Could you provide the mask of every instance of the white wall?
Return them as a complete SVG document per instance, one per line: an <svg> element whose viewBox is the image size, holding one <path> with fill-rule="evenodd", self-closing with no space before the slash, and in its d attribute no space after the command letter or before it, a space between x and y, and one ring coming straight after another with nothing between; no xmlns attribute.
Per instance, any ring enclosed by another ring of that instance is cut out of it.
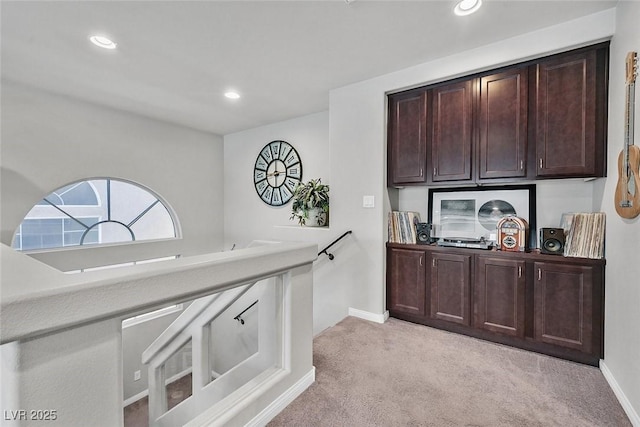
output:
<svg viewBox="0 0 640 427"><path fill-rule="evenodd" d="M635 425L640 427L640 217L630 220L623 219L616 214L614 206L614 192L618 175L617 159L624 143L625 89L625 57L629 51L640 51L640 2L628 1L620 1L617 8L616 21L616 33L612 41L610 60L610 86L608 156L609 177L597 191L603 191L600 209L607 213L607 224L605 312L605 366L609 371L635 413ZM640 108L638 108L638 81L636 85L635 144L640 143Z"/></svg>
<svg viewBox="0 0 640 427"><path fill-rule="evenodd" d="M225 196L224 200L225 222L225 250L230 249L234 244L238 247L244 247L253 240L299 241L316 243L320 250L346 231L345 226L334 226L332 221L334 208L329 137L329 112L321 112L225 136L224 141L225 171ZM270 207L258 197L253 184L253 169L257 155L266 144L278 139L287 141L294 146L300 155L303 165L303 182L313 178L321 178L322 182L330 185L330 226L321 228L299 227L296 222L289 219L291 214L291 202L281 207ZM335 259L330 262L326 256L321 256L314 264L314 285L313 289L314 307L314 335L346 317L348 308L343 304L347 299L348 287L342 286L343 279L336 276L342 270L340 266L349 258L349 252L356 250L353 243L360 237L349 236L331 248L335 253Z"/></svg>
<svg viewBox="0 0 640 427"><path fill-rule="evenodd" d="M148 390L148 366L142 363L142 354L151 344L181 313L180 311L127 327L122 329L122 354L123 388L123 399L126 401ZM165 373L167 380L186 369L185 367L169 366ZM139 370L141 375L139 380L134 380L134 373Z"/></svg>
<svg viewBox="0 0 640 427"><path fill-rule="evenodd" d="M104 248L100 251L88 250L72 251L73 256L65 255L67 263L72 257L76 268L98 264L123 262L122 257L133 259L178 254L188 255L222 250L223 240L223 211L220 203L223 196L223 145L221 137L90 104L7 81L2 81L1 152L1 242L10 245L15 230L31 207L50 192L70 182L92 177L115 177L133 181L149 188L164 198L175 212L180 222L182 239L155 245L162 248L161 253L150 248L153 244L137 244L112 248Z"/></svg>
<svg viewBox="0 0 640 427"><path fill-rule="evenodd" d="M537 230L543 227L560 227L561 215L568 212L590 212L594 210L594 181L585 181L581 179L564 179L562 180L554 180L532 181L526 184L536 184L536 226ZM422 221L426 222L428 218L428 195L429 187L424 186L408 187L398 190L398 203L392 202L390 206L394 209L419 212ZM537 234L536 236L539 248L539 239Z"/></svg>
<svg viewBox="0 0 640 427"><path fill-rule="evenodd" d="M242 246L254 239L296 240L328 243L348 229L354 233L336 246L336 257L332 262L322 257L314 264L314 333L318 332L342 319L351 307L383 317L385 309L385 268L386 216L394 196L393 204L418 204L426 215L426 187L406 193L386 190L386 93L440 81L605 40L613 35L615 14L614 9L469 51L331 91L329 112L304 117L225 136L225 248L235 244ZM320 176L331 185L331 222L329 230L314 230L289 227L290 204L280 209L269 207L259 200L253 187L251 171L259 150L273 139L286 139L299 150L304 163L305 179ZM573 180L538 183L538 226L554 226L559 224L561 213L569 211L590 211L595 205L593 191L594 183ZM370 194L375 198L375 208L362 208L362 198ZM318 173L310 173L312 166Z"/></svg>
<svg viewBox="0 0 640 427"><path fill-rule="evenodd" d="M330 157L328 138L329 127L327 111L310 115L224 136L224 176L225 248L229 248L234 244L238 247L244 247L254 239L274 239L278 231L275 226L296 226L297 222L290 220L291 210L291 203L278 207L269 206L260 199L254 187L253 172L256 159L262 148L273 140L283 140L289 142L298 152L302 161L303 182L314 178L321 178L323 183L331 185L330 169L329 165Z"/></svg>

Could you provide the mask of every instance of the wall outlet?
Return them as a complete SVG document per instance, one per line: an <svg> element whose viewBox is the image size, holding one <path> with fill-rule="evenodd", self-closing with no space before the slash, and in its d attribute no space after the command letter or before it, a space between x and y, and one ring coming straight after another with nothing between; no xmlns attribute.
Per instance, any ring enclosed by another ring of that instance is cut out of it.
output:
<svg viewBox="0 0 640 427"><path fill-rule="evenodd" d="M139 381L141 378L141 372L142 371L138 370L134 372L134 381Z"/></svg>

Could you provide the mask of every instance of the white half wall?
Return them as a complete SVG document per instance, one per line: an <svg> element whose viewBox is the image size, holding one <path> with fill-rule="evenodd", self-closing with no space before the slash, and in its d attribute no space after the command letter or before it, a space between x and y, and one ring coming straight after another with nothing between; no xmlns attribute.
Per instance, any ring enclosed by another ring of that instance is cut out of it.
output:
<svg viewBox="0 0 640 427"><path fill-rule="evenodd" d="M222 250L223 239L223 210L220 202L223 197L223 142L220 136L210 134L91 104L8 81L2 81L1 150L1 241L10 246L14 232L30 208L53 190L74 181L96 177L114 177L133 181L149 188L164 198L178 216L183 237L168 244L163 242L164 255L190 255ZM73 254L76 261L86 258L89 265L108 258L104 249L99 255L86 248ZM127 245L127 256L131 259L145 259L149 244ZM121 252L116 245L110 252ZM152 257L162 256L162 253L153 253ZM88 260L92 256L101 260Z"/></svg>

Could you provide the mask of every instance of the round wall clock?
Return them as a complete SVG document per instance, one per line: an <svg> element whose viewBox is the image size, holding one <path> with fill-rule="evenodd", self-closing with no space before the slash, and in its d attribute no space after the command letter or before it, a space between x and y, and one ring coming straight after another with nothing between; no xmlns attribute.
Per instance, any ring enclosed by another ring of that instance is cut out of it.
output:
<svg viewBox="0 0 640 427"><path fill-rule="evenodd" d="M254 182L255 188L260 198L269 205L274 206L281 206L285 204L293 197L293 193L296 186L302 180L302 164L298 153L287 141L277 140L271 142L264 146L257 157L254 168Z"/></svg>

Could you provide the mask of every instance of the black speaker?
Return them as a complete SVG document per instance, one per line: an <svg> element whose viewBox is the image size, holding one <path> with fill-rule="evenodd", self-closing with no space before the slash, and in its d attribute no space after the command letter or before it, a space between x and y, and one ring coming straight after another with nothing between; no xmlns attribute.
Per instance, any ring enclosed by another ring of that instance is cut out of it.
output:
<svg viewBox="0 0 640 427"><path fill-rule="evenodd" d="M417 244L431 244L431 235L430 237L432 226L430 223L416 223L416 228Z"/></svg>
<svg viewBox="0 0 640 427"><path fill-rule="evenodd" d="M540 233L540 252L545 254L564 255L565 239L564 229L560 228L541 228Z"/></svg>

